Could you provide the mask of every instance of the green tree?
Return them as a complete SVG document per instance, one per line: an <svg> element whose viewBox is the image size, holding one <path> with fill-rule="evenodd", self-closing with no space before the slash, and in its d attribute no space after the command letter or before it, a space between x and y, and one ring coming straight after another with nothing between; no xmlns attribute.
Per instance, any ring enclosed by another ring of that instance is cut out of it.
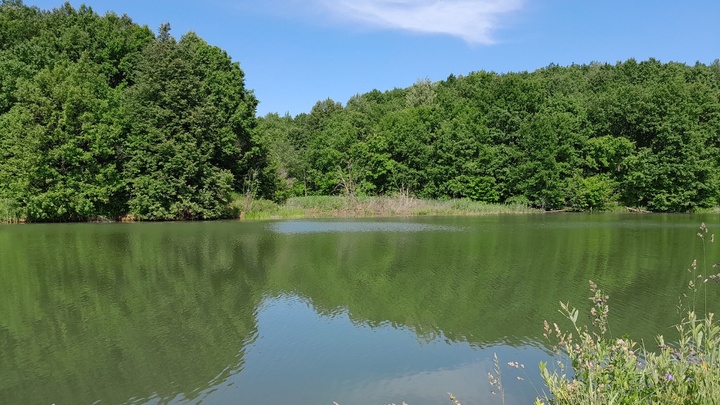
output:
<svg viewBox="0 0 720 405"><path fill-rule="evenodd" d="M436 85L429 78L419 80L415 83L407 90L406 99L407 106L411 108L422 106L431 106L435 105L436 99L436 91L435 89Z"/></svg>
<svg viewBox="0 0 720 405"><path fill-rule="evenodd" d="M129 185L129 210L136 218L146 220L189 219L212 219L229 215L230 192L235 189L241 189L244 181L249 181L249 174L263 164L263 153L251 137L257 101L252 93L244 88L244 74L237 63L233 63L228 55L218 48L210 46L193 33L185 34L179 42L169 35L166 26L155 41L145 49L135 74L135 84L128 92L127 114L130 134L126 144L128 159L126 169Z"/></svg>
<svg viewBox="0 0 720 405"><path fill-rule="evenodd" d="M120 97L117 91L111 90L96 65L84 59L77 63L65 63L44 69L32 80L22 83L18 92L19 101L0 121L4 144L4 162L0 171L5 180L4 194L15 201L21 201L27 219L38 221L65 221L82 220L98 216L116 217L123 209L123 183L120 165L116 153L123 137L116 113Z"/></svg>
<svg viewBox="0 0 720 405"><path fill-rule="evenodd" d="M296 130L297 124L288 114L282 117L275 113L271 113L258 119L255 133L259 143L267 150L267 169L272 171L273 188L271 194L274 200L282 201L292 196L306 194L306 185L305 178L307 170L307 160L303 158L303 153L293 142L292 135Z"/></svg>

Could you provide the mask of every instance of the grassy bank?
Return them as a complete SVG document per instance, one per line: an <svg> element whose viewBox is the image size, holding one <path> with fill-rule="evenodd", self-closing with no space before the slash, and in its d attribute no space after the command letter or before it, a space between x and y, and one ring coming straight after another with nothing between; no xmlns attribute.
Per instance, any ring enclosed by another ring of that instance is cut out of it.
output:
<svg viewBox="0 0 720 405"><path fill-rule="evenodd" d="M715 207L705 208L700 208L694 211L694 213L703 214L720 214L720 206L713 206Z"/></svg>
<svg viewBox="0 0 720 405"><path fill-rule="evenodd" d="M570 208L554 211L547 211L520 203L491 204L463 199L439 200L418 198L400 195L390 196L362 196L358 197L334 196L311 196L290 198L284 203L279 204L272 201L234 194L228 218L236 218L252 220L296 218L336 218L438 216L468 216L510 214L532 214L574 211ZM13 201L0 199L0 223L26 223ZM606 207L602 212L629 212L650 213L642 208L634 208L613 204ZM137 220L131 213L121 218L92 217L85 220L87 222L111 222L116 221L133 222ZM720 207L696 211L699 213L720 213Z"/></svg>
<svg viewBox="0 0 720 405"><path fill-rule="evenodd" d="M278 204L269 200L250 198L237 194L231 204L232 211L241 219L255 220L293 218L339 218L413 216L465 216L476 215L545 213L545 211L522 204L489 204L462 199L448 200L432 200L401 196L346 197L342 196L314 196L289 198L285 203ZM0 200L0 223L12 223L25 222L18 214L13 204L9 201ZM129 215L122 220L126 222L135 222Z"/></svg>
<svg viewBox="0 0 720 405"><path fill-rule="evenodd" d="M501 214L516 214L543 213L543 210L533 208L520 204L488 204L461 199L449 200L430 200L401 196L392 196L360 197L352 198L340 196L311 196L290 198L283 204L277 204L271 201L240 198L232 203L241 212L240 217L244 219L317 218L350 217L382 217L405 216L459 216Z"/></svg>

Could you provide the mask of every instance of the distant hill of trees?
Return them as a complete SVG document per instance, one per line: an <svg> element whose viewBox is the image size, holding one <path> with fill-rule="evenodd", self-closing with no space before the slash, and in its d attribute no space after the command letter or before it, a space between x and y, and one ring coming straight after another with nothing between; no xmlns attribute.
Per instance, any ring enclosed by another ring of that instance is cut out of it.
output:
<svg viewBox="0 0 720 405"><path fill-rule="evenodd" d="M68 3L50 12L27 6L19 0L2 0L0 7L0 205L29 221L79 221L102 217L146 220L211 219L237 215L230 207L233 194L243 192L280 201L292 196L340 194L354 195L405 194L428 198L464 198L492 203L517 202L544 208L601 209L620 204L657 211L684 212L720 203L720 62L693 65L630 60L613 65L597 63L564 67L552 65L534 72L500 74L482 71L437 82L421 79L409 88L358 94L344 105L331 99L318 102L309 113L294 117L272 114L256 119L256 98L244 85L244 71L222 50L208 44L191 31L177 41L164 24L156 34L125 16L99 15L86 5L74 10Z"/></svg>
<svg viewBox="0 0 720 405"><path fill-rule="evenodd" d="M596 63L563 67L554 65L532 72L502 74L480 71L434 83L423 79L408 88L383 92L374 91L351 98L345 107L330 99L316 103L310 112L293 118L271 114L259 120L258 132L268 147L278 183L278 193L288 195L348 192L372 194L406 193L429 198L465 198L488 202L521 202L548 209L568 207L579 210L603 209L615 203L658 211L685 211L718 205L720 164L720 64L687 66L679 63L662 63L653 59L639 63L632 59L615 65Z"/></svg>

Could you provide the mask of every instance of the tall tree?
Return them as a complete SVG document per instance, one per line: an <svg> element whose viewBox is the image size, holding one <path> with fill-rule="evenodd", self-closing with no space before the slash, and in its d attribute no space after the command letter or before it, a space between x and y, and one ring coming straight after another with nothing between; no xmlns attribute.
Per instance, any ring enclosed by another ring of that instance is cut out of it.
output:
<svg viewBox="0 0 720 405"><path fill-rule="evenodd" d="M119 105L119 93L109 88L97 65L84 59L77 63L66 62L40 71L33 80L22 83L18 92L19 102L0 121L0 129L3 133L3 162L0 167L5 187L4 194L24 207L24 214L29 220L52 221L64 221L83 220L99 216L115 217L122 212L123 183L120 165L116 153L120 145L122 132L116 112Z"/></svg>
<svg viewBox="0 0 720 405"><path fill-rule="evenodd" d="M229 56L219 48L210 46L192 32L184 35L179 42L169 35L169 27L164 26L155 42L146 48L135 72L135 84L128 92L129 134L126 145L129 159L126 166L130 193L129 210L136 218L146 220L189 219L211 219L228 215L231 192L251 180L251 171L262 164L262 155L251 136L257 102L253 94L244 88L244 74L237 63L233 63Z"/></svg>

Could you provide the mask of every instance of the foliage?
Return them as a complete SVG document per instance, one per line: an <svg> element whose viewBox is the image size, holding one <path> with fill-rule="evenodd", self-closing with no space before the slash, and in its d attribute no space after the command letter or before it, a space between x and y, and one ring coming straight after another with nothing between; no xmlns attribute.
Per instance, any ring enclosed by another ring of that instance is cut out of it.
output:
<svg viewBox="0 0 720 405"><path fill-rule="evenodd" d="M169 35L161 33L160 37L143 51L143 57L136 70L136 84L128 93L127 107L130 129L125 148L129 159L125 166L129 184L129 210L139 219L206 219L226 216L232 190L240 188L248 169L244 165L245 155L252 153L252 140L249 130L252 126L256 101L243 87L243 73L222 50L208 45L193 33L186 34L178 43Z"/></svg>
<svg viewBox="0 0 720 405"><path fill-rule="evenodd" d="M169 25L163 25L156 40L148 28L137 25L128 17L109 13L102 17L86 6L75 9L68 3L50 12L23 5L21 1L2 1L0 12L0 199L13 202L14 215L32 221L72 221L129 216L139 219L207 219L228 216L229 192L242 189L247 172L256 171L261 174L262 192L272 192L266 169L266 151L253 137L256 101L252 93L244 88L244 74L225 52L207 44L195 34L189 33L178 42L169 35Z"/></svg>
<svg viewBox="0 0 720 405"><path fill-rule="evenodd" d="M346 194L344 183L351 171L356 195L407 193L423 198L463 198L490 203L521 201L546 209L602 210L617 206L644 207L655 211L684 212L715 206L719 200L720 137L720 80L716 65L665 63L652 59L638 63L633 59L613 65L596 63L563 67L552 65L534 72L500 74L481 71L433 83L424 78L407 88L381 92L376 90L352 97L344 107L332 99L318 102L309 114L281 118L272 114L258 120L270 129L262 137L281 174L284 198L303 195Z"/></svg>

